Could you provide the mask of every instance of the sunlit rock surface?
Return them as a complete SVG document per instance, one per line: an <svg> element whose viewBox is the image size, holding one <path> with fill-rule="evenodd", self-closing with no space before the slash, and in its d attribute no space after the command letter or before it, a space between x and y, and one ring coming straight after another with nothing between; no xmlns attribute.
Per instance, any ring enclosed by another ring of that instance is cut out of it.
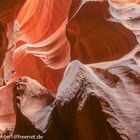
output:
<svg viewBox="0 0 140 140"><path fill-rule="evenodd" d="M67 0L69 1L61 0L59 2L55 0L2 0L0 3L0 63L1 67L0 72L0 130L4 130L7 128L13 128L18 120L16 117L27 120L27 122L24 127L34 128L34 130L29 133L41 133L42 129L37 131L32 124L28 126L31 122L30 117L25 114L18 108L19 114L15 114L13 107L13 97L12 88L15 81L21 77L26 76L38 81L41 88L46 88L50 90L52 95L58 96L59 92L58 87L60 87L64 80L63 78L65 69L70 61L77 59L87 66L92 72L91 77L98 77L98 80L93 84L103 83L97 89L97 94L102 92L107 94L107 102L111 98L111 104L115 107L113 111L120 110L116 116L117 118L111 117L123 125L118 128L107 116L104 120L110 126L105 126L106 131L110 134L105 133L107 137L114 140L114 137L125 139L139 139L139 117L136 115L139 115L139 75L140 53L139 55L140 29L139 21L140 13L140 1L130 0ZM79 136L76 136L75 131L73 138L84 139L100 139L98 134L94 136L90 133L84 136L83 127L81 123L78 129ZM51 127L49 131L50 139L52 138L52 133L54 133L58 126L63 125L57 120L59 125ZM64 92L62 99L67 99L68 93ZM130 110L125 110L124 106L131 104ZM129 126L125 120L132 122ZM19 130L19 126L17 124L15 130ZM75 99L78 105L80 105L79 100ZM70 98L69 100L70 108L72 110ZM58 113L59 115L59 109L60 105L57 105ZM64 85L64 89L66 85L71 87L69 83ZM99 113L101 109L95 107ZM16 104L15 95L14 97L14 104ZM61 132L58 134L61 139ZM81 96L89 96L85 94ZM69 113L65 112L69 117ZM42 120L47 122L45 118ZM122 127L124 129L121 134ZM24 118L23 113L26 117L28 118ZM65 118L61 120L66 121ZM22 132L25 133L26 129ZM56 139L57 135L53 138ZM74 78L72 82L75 82ZM92 112L90 116L93 116ZM101 113L100 117L103 117ZM77 118L81 120L82 118ZM66 128L64 127L62 131Z"/></svg>
<svg viewBox="0 0 140 140"><path fill-rule="evenodd" d="M138 41L140 44L140 23L139 25L140 21L140 2L139 0L137 1L134 0L130 1L123 2L123 1L118 3L118 1L109 0L110 7L110 11L111 15L117 19L126 27L131 30L135 34Z"/></svg>
<svg viewBox="0 0 140 140"><path fill-rule="evenodd" d="M17 103L20 107L23 114L29 118L33 118L34 117L34 113L38 112L40 110L48 105L53 102L54 98L51 94L51 92L41 85L36 81L28 77L23 77L18 80L17 80L15 84L14 83L13 91L17 97ZM32 107L32 112L31 110Z"/></svg>
<svg viewBox="0 0 140 140"><path fill-rule="evenodd" d="M23 100L26 98L26 103L20 102L20 105L15 104L15 109L17 113L17 119L16 128L14 132L16 134L28 135L33 133L37 134L40 132L44 137L44 139L51 140L63 140L67 139L71 140L75 139L80 140L91 140L96 139L98 140L106 138L106 140L115 140L125 139L139 140L140 136L139 129L140 131L140 107L139 109L140 99L139 91L140 85L140 69L135 60L133 59L128 59L115 64L109 66L105 69L100 68L100 66L90 66L86 67L77 61L75 61L69 64L65 72L64 77L58 89L57 94L54 100L51 105L48 104L45 106L42 105L33 117L29 117L30 112L25 114L24 114L24 110L28 109L33 110L35 109L34 106L27 106L27 102L33 102L34 98L27 96L31 93L35 95L34 88L31 88L31 91L27 94L25 89L22 88L22 83L27 83L23 80L13 87L19 88L17 96L20 94L20 99ZM26 127L30 127L30 131L26 131ZM37 100L39 101L42 99L38 98ZM47 99L50 97L46 95ZM25 94L26 97L22 96ZM24 117L21 112L25 115ZM29 84L32 86L34 84Z"/></svg>

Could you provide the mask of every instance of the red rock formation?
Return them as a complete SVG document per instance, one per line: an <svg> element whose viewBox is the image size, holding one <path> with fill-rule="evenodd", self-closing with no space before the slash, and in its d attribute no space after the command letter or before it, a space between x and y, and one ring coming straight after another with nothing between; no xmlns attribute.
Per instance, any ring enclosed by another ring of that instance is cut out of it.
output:
<svg viewBox="0 0 140 140"><path fill-rule="evenodd" d="M33 114L37 114L41 115L40 112L43 108L49 105L54 101L54 97L51 94L51 92L41 85L36 81L28 77L22 77L15 83L13 88L14 96L14 101L18 106L21 110L22 113L30 119L31 117L34 124L35 120L36 122L36 118L34 118L35 115Z"/></svg>
<svg viewBox="0 0 140 140"><path fill-rule="evenodd" d="M127 119L135 123L136 123L135 117L139 118L138 113L139 115L138 107L139 101L136 100L136 94L138 94L139 84L139 52L125 56L127 54L134 49L139 40L139 21L137 16L139 16L138 3L126 3L125 0L123 4L128 8L124 14L124 19L122 19L123 15L122 10L125 8L118 1L110 0L106 1L78 0L60 0L59 2L54 0L11 0L13 1L3 0L0 4L0 25L0 34L1 44L0 53L2 68L0 71L1 84L0 93L0 99L4 98L8 101L6 103L1 99L0 120L0 129L4 130L7 126L14 127L15 121L15 115L12 106L13 106L12 97L12 83L23 76L28 76L36 80L55 94L62 79L65 69L71 60L78 59L83 63L92 65L88 66L93 70L93 79L99 77L97 82L94 83L100 95L100 90L107 94L107 99L113 98L114 99L111 103L121 111L127 114L127 110L120 107L117 103L125 104L129 98L132 104L132 108L130 109L136 110L137 113L133 120L130 112ZM119 140L120 136L124 139L129 138L131 139L137 135L132 132L133 124L127 126L126 121L117 114L118 118L112 117L113 121L109 121L110 118L105 118L101 112L100 104L102 107L102 102L95 99L90 102L85 102L90 106L83 108L94 112L89 115L97 117L95 112L90 107L91 105L100 105L94 109L98 111L106 131L110 132L105 134L108 138L112 139L116 136ZM78 127L78 132L72 133L73 138L98 139L100 130L100 127L92 119L85 126ZM66 134L73 132L73 130L68 127L74 124L73 120L66 122L69 116L63 105L59 106L61 104L61 100L57 103L56 116L53 118L60 126L60 121L62 126L62 131L69 129ZM25 126L31 129L30 134L42 132L34 128L30 121L22 114L21 110L17 107L16 115L18 123L15 130L18 134L19 130L19 127L25 127L21 130L24 130L22 134L26 133ZM66 139L65 137L61 136L63 132L57 132L58 129L56 125L52 124L51 125L48 132L50 136L50 139L52 139L52 134L56 133L56 137L53 137L55 139L60 137ZM109 61L116 68L108 67L104 68L104 64L102 63L100 68L96 69L96 66L91 63L103 62L104 61ZM118 130L118 126L114 126L114 120L117 119L120 125L122 121L125 126L120 127L125 129L122 133ZM77 118L74 130L82 119L88 119L86 112L82 111L81 115L86 117L81 117ZM84 134L85 127L89 127L92 120L96 127L92 129L91 128L89 134ZM117 92L126 93L126 97L119 95L114 97L114 95L108 95L112 90L116 90L114 93L116 96ZM78 105L82 102L77 99L80 96L86 96L86 94L81 95L81 94L76 95L71 91ZM125 87L126 86L130 86L129 90L134 91L134 99L131 100L132 97ZM64 102L69 97L68 93L65 90L63 96ZM69 99L67 110L72 110L71 102ZM122 75L120 78L121 84L125 86L123 88L118 81L118 74ZM119 60L118 59L124 56L129 58L127 62L123 59ZM94 137L90 132L92 132L97 128L98 128L97 132ZM24 126L20 125L19 123L23 118ZM138 132L139 122L136 126L135 132ZM115 64L113 60L117 60L121 63ZM55 118L57 115L60 116L61 121ZM117 6L122 6L123 8L119 11ZM73 75L71 75L65 82L69 81ZM98 86L98 80L101 83L102 87ZM71 88L69 83L64 86ZM8 50L5 56L5 48ZM135 15L131 20L131 15ZM16 25L15 17L18 22ZM129 28L128 24L132 23ZM3 62L4 56L5 57L4 64ZM107 71L111 69L111 73ZM124 99L124 103L120 99ZM121 102L117 102L118 98ZM8 104L7 108L4 107ZM128 70L128 76L126 74ZM6 119L10 117L12 119ZM99 103L94 103L94 101Z"/></svg>
<svg viewBox="0 0 140 140"><path fill-rule="evenodd" d="M27 0L27 1L23 7L22 8L17 18L18 22L19 20L20 29L19 40L22 40L28 43L37 43L41 41L41 40L44 41L45 40L58 30L60 26L64 23L67 18L70 6L72 0L66 0L68 1L61 0L59 1L60 5L58 5L58 2L54 0L46 0L48 1L40 0ZM28 8L28 12L27 10Z"/></svg>
<svg viewBox="0 0 140 140"><path fill-rule="evenodd" d="M63 0L59 2L62 4L59 7L57 1L51 1L53 0L43 2L45 1L44 0L40 1L36 1L34 0L32 1L27 1L21 10L17 18L19 22L20 30L18 40L20 41L18 42L23 41L28 43L23 46L18 48L15 52L13 61L15 66L16 75L12 78L16 79L15 78L27 75L39 81L40 82L55 93L58 86L62 78L63 73L65 66L69 63L70 59L70 49L69 44L66 37L65 30L66 26L65 28L66 23L71 0L67 1L67 2ZM28 9L26 8L29 7L28 12L24 12ZM32 2L32 6L28 7L30 6ZM16 61L20 59L20 61ZM24 68L27 67L27 69ZM35 69L36 66L36 71ZM52 80L49 79L54 79Z"/></svg>
<svg viewBox="0 0 140 140"><path fill-rule="evenodd" d="M12 89L12 85L6 85L8 86L4 86L0 88L0 129L4 131L7 128L13 128L15 124L15 116L13 108L13 100Z"/></svg>
<svg viewBox="0 0 140 140"><path fill-rule="evenodd" d="M77 59L84 63L88 64L91 63L115 60L120 58L129 52L134 48L137 43L136 39L133 33L122 25L117 22L108 19L112 17L111 16L108 10L109 6L107 2L108 1L91 1L93 2L88 2L82 5L81 6L75 14L71 17L70 16L70 20L67 25L67 34L71 47L71 54L72 60Z"/></svg>
<svg viewBox="0 0 140 140"><path fill-rule="evenodd" d="M16 17L19 11L23 4L24 4L25 0L11 0L13 1L6 0L2 0L0 3L0 65L1 69L0 72L1 86L3 86L4 87L0 87L0 128L2 131L8 127L14 127L15 121L15 115L13 111L13 104L12 100L13 96L11 93L12 93L11 89L11 85L4 86L4 67L2 66L5 56L6 50L7 52L9 42L8 39L7 32L13 29L8 27L11 25L12 25L13 21Z"/></svg>
<svg viewBox="0 0 140 140"><path fill-rule="evenodd" d="M118 59L126 54L135 47L137 42L134 34L119 23L113 22L106 19L110 17L108 11L108 2L87 2L81 5L81 1L78 2L72 1L72 6L70 7L70 2L62 2L62 4L66 9L61 8L60 10L57 6L57 2L50 2L46 1L45 4L41 2L33 1L33 5L29 8L29 12L25 13L26 7L32 2L28 0L23 7L17 18L18 22L19 20L20 31L18 40L21 40L28 43L23 46L18 48L15 52L14 57L14 62L16 74L13 78L15 79L19 77L27 75L37 80L54 92L55 92L62 78L63 72L70 59L70 50L69 41L71 46L71 56L72 60L77 59L84 63L102 62L103 61ZM55 18L56 15L61 12L63 13L62 18ZM43 16L46 12L44 11L49 9L49 7L52 12L47 15ZM41 14L37 23L35 22L38 14ZM66 33L68 37L69 43L66 37ZM69 7L71 10L68 15ZM45 10L40 10L39 6L40 7ZM51 23L47 23L48 19L50 19L49 22ZM56 74L58 78L52 78L55 77ZM66 20L69 15L69 20ZM32 23L29 27L30 21ZM37 70L34 70L35 66ZM31 10L34 8L36 10ZM37 35L32 35L37 33ZM46 73L44 78L44 73ZM55 7L55 11L53 10ZM91 9L95 9L94 11ZM102 11L98 10L102 9ZM25 69L24 71L21 69ZM65 10L66 12L62 11ZM29 60L32 59L32 61ZM27 69L24 68L27 67ZM41 68L39 69L37 67Z"/></svg>
<svg viewBox="0 0 140 140"><path fill-rule="evenodd" d="M0 68L2 64L5 57L6 48L8 44L8 40L6 36L6 32L7 28L6 30L6 25L5 25L1 23L0 26Z"/></svg>
<svg viewBox="0 0 140 140"><path fill-rule="evenodd" d="M139 8L140 10L140 2L139 0L137 1L134 0L123 2L123 5L122 2L120 2L109 0L110 8L110 12L112 16L119 20L120 24L121 23L129 29L133 31L134 35L135 34L138 41L140 44L140 26L139 24L140 20L140 16L139 18L140 13Z"/></svg>
<svg viewBox="0 0 140 140"><path fill-rule="evenodd" d="M64 23L58 30L58 31L49 38L40 43L36 44L26 44L19 48L15 51L13 61L15 67L16 75L13 77L29 76L37 80L47 87L48 89L52 90L53 93L55 93L58 86L62 78L63 73L65 66L69 63L70 59L70 50L68 42L65 36L65 30ZM60 54L64 53L63 54L63 55ZM24 68L24 72L23 70Z"/></svg>
<svg viewBox="0 0 140 140"><path fill-rule="evenodd" d="M2 0L0 4L0 22L5 23L7 23L13 21L15 19L21 8L25 2L27 0L21 0L23 1L19 0L11 0L13 1L7 0Z"/></svg>
<svg viewBox="0 0 140 140"><path fill-rule="evenodd" d="M140 113L139 109L140 99L139 91L140 85L140 72L139 67L134 59L129 59L127 60L123 60L118 63L114 64L110 66L106 66L106 69L100 68L100 66L89 66L88 69L83 65L78 62L73 62L69 64L67 68L63 79L59 87L56 97L54 101L51 105L44 107L40 108L40 111L35 113L33 117L28 117L28 113L23 116L24 111L23 108L30 109L35 109L31 106L28 106L24 103L22 108L22 101L20 106L15 105L18 112L17 119L17 124L14 134L31 135L33 131L36 134L41 133L44 137L44 139L51 140L64 140L66 139L71 140L75 139L80 140L94 140L92 139L101 140L99 139L113 140L130 139L139 140L140 136L139 132L140 128ZM26 89L21 88L23 83L27 84L23 79L19 82L17 82L19 86L15 85L14 91L18 91L17 96L21 93L20 97L23 101L25 97L27 102L31 102L34 100L32 97L26 98L31 91L34 94L34 88L29 88L32 90L26 94ZM32 131L26 131L25 127L30 127ZM40 101L40 97L36 100ZM29 86L32 86L33 81ZM34 126L30 123L33 122Z"/></svg>

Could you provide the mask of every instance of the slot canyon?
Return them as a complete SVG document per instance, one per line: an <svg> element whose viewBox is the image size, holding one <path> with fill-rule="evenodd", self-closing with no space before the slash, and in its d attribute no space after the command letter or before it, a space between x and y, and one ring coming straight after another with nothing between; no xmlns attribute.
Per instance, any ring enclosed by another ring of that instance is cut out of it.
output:
<svg viewBox="0 0 140 140"><path fill-rule="evenodd" d="M12 139L22 139L21 136L42 136L44 140L140 140L140 0L49 0L1 0L0 3L0 139L5 140L7 135Z"/></svg>

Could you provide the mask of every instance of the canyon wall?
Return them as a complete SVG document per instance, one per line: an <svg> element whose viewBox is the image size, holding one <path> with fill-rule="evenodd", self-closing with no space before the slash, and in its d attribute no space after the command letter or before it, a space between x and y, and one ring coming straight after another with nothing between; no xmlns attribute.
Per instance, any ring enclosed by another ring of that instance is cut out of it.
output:
<svg viewBox="0 0 140 140"><path fill-rule="evenodd" d="M16 119L17 115L14 111L13 104L13 98L16 99L12 92L13 85L20 77L27 76L39 82L43 86L49 90L53 96L58 94L58 87L63 78L65 69L70 62L78 59L79 61L93 70L99 65L101 70L93 71L93 74L102 76L101 77L100 81L104 82L104 79L112 85L115 85L116 77L107 73L108 69L108 65L113 65L117 63L117 68L113 71L121 70L118 68L126 69L121 66L127 59L128 68L126 71L130 72L129 78L134 82L134 85L129 85L131 91L138 94L137 92L139 88L139 81L134 79L139 77L139 52L140 32L139 18L140 12L140 1L124 0L125 1L114 0L60 0L59 2L56 0L3 0L0 4L0 67L1 65L0 74L0 129L3 130L14 127L17 121ZM121 88L126 92L126 86L122 87L119 85L118 93ZM123 84L125 85L128 82L124 80ZM121 81L125 79L122 74ZM138 65L134 68L133 64ZM107 93L110 93L109 89Z"/></svg>

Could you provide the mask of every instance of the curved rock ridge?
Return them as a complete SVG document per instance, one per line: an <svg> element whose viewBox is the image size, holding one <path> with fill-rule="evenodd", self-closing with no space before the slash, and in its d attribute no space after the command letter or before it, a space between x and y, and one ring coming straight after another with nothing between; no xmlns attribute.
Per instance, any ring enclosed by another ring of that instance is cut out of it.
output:
<svg viewBox="0 0 140 140"><path fill-rule="evenodd" d="M34 107L23 104L24 108L21 101L19 107L15 101L15 108L17 112L16 119L17 117L17 123L13 134L31 135L34 131L35 134L41 133L44 137L44 139L51 140L64 140L66 139L71 140L75 139L80 140L88 139L89 140L97 139L98 140L106 138L106 140L124 140L128 139L135 140L139 140L140 136L139 134L140 126L140 110L139 106L140 100L139 90L140 86L140 69L135 60L133 59L130 59L116 63L104 69L100 67L91 66L89 67L82 65L80 62L76 61L71 62L67 67L62 81L59 86L56 96L54 100L50 105L42 106L39 112L35 113L33 119L32 117L28 117L29 113L23 115L23 108L33 109ZM26 88L22 88L22 84L26 83L23 78L21 81L17 81L17 85L13 86L18 88L18 94L16 94L17 97L20 93L21 100L23 100L24 91L27 95L31 93L35 94L34 89L35 88L31 88L30 92L26 92ZM25 100L32 102L35 98L30 97ZM34 82L30 82L29 86L32 86ZM26 129L27 127L31 128L29 132ZM36 85L37 89L41 87ZM40 91L43 91L43 86ZM40 98L36 99L40 101Z"/></svg>
<svg viewBox="0 0 140 140"><path fill-rule="evenodd" d="M40 82L55 93L58 86L62 78L63 73L65 66L69 63L70 59L70 47L67 40L65 36L65 32L63 24L58 31L56 33L46 40L40 43L34 44L26 44L16 49L13 56L13 61L16 73L14 76L14 77L29 76L39 81ZM24 68L24 72L23 70Z"/></svg>
<svg viewBox="0 0 140 140"><path fill-rule="evenodd" d="M135 36L131 31L126 28L121 24L120 24L114 20L110 20L111 16L109 12L108 13L109 5L107 1L87 1L87 2L81 5L81 6L75 14L75 15L70 18L70 20L67 25L67 34L71 47L71 54L72 60L77 59L86 64L94 63L106 61L110 61L115 60L120 58L132 50L136 46L137 42Z"/></svg>
<svg viewBox="0 0 140 140"><path fill-rule="evenodd" d="M7 103L0 101L0 129L4 130L7 126L14 127L15 123L15 114L13 110L12 93L12 84L21 77L27 76L38 81L42 85L50 90L52 95L56 94L59 85L63 77L65 69L70 61L77 59L86 64L90 64L102 62L110 61L111 65L115 63L113 60L119 61L123 57L132 58L135 60L138 67L140 63L139 58L139 51L138 49L136 55L132 54L128 55L136 46L139 42L139 1L127 0L122 1L118 0L67 0L69 1L61 0L59 2L56 0L11 0L3 0L0 4L0 38L1 42L0 51L0 63L2 66L0 70L0 100L4 95L8 103L8 107L6 108ZM108 78L115 80L117 78L103 72L107 77L107 82L112 82ZM137 90L137 86L132 87L132 91ZM103 69L104 64L101 64L101 69ZM129 74L133 77L136 74ZM21 111L19 115L23 116ZM131 72L131 68L127 70Z"/></svg>
<svg viewBox="0 0 140 140"><path fill-rule="evenodd" d="M128 53L128 52L134 48L137 42L133 33L122 25L118 23L109 21L106 19L110 17L110 14L108 12L108 3L104 1L73 1L70 7L71 2L67 3L63 2L62 5L67 9L65 15L60 23L50 35L47 30L41 29L41 34L37 31L38 27L34 28L34 20L36 21L36 11L37 12L42 12L42 16L40 16L40 20L37 20L39 23L36 25L41 25L41 19L44 20L43 21L41 28L47 28L43 26L48 26L43 18L44 11L41 10L37 11L38 7L37 3L39 4L39 7L43 6L42 9L45 6L49 8L53 8L57 5L55 1L50 3L50 4L46 1L44 5L41 1L40 3L32 1L33 5L29 7L29 11L34 8L33 12L27 13L24 12L31 1L27 1L16 19L19 21L20 31L18 39L28 43L16 49L14 56L14 62L16 74L14 77L18 77L27 75L37 80L54 92L55 92L62 78L63 71L65 67L69 62L71 57L72 60L77 59L84 63L88 63L99 62L117 59ZM57 70L58 80L52 81L48 80L53 74L54 76ZM36 41L31 41L34 36L29 34L35 34L36 31L37 35L41 35L43 37L36 36ZM51 30L57 21L52 21L49 30ZM34 69L32 68L39 66L41 69L36 68L39 74L35 74ZM57 13L62 12L63 8L59 9L55 8ZM45 71L47 74L46 78L42 77L42 73ZM25 67L29 67L31 68L24 71L22 69ZM26 38L31 40L27 40L23 37L20 37L20 35L27 36ZM33 22L30 26L25 26L29 24L30 20ZM27 31L30 33L23 32L31 28L32 31ZM51 14L46 16L46 18L50 18ZM32 59L31 64L27 63L28 62ZM25 17L23 19L22 17L25 13ZM48 5L54 5L51 7ZM52 9L52 15L54 11ZM90 14L92 16L86 16ZM16 61L20 59L22 61ZM121 41L121 46L119 45ZM91 9L95 9L94 11ZM88 21L88 23L84 21ZM52 75L48 77L48 75Z"/></svg>
<svg viewBox="0 0 140 140"><path fill-rule="evenodd" d="M108 10L108 3L104 1L76 1L62 2L62 4L65 9L57 7L57 3L58 2L52 1L46 1L43 5L43 2L34 1L27 1L21 10L17 18L20 28L18 40L21 40L28 43L23 46L18 48L15 52L14 57L14 61L16 72L16 77L27 75L39 81L44 85L45 85L51 90L55 91L59 84L60 80L48 82L48 77L44 78L39 77L33 72L31 67L36 67L36 64L44 70L40 72L46 71L47 75L53 75L52 71L56 71L56 68L59 72L57 74L59 78L57 79L62 79L62 72L67 64L69 63L71 57L73 61L73 59L79 59L81 62L86 63L100 62L105 61L117 59L128 53L128 52L134 48L137 43L134 34L122 25L118 23L109 21L106 19L110 17ZM31 57L32 61L32 66L25 72L22 71L23 67L27 67L26 65L30 66L30 64L26 63ZM50 7L51 15L50 13L43 18L44 11L40 7L45 10L48 10ZM55 18L56 15L62 12L63 13L62 20L59 18ZM29 8L29 12L25 12L26 8L32 2L33 4ZM38 16L39 20L36 21L37 14L39 13L43 16ZM23 63L17 62L19 56ZM50 30L51 32L51 27L54 29L51 34L47 31ZM36 37L36 40L32 41L32 37ZM27 26L31 22L33 23L29 26ZM98 12L101 8L103 11ZM91 15L91 17L85 16L87 15ZM88 25L87 25L85 21L88 21ZM27 37L19 37L23 35ZM34 36L32 35L37 33L38 34ZM56 7L56 10L52 10ZM67 12L63 12L64 9ZM84 15L82 11L85 11ZM36 25L36 22L40 22ZM70 48L71 50L71 56L70 54ZM43 25L39 27L38 25ZM38 32L39 28L41 30ZM121 46L119 45L121 41ZM99 21L100 27L98 24ZM95 9L94 11L91 9ZM58 23L58 25L54 24ZM98 26L98 30L96 26ZM46 22L49 21L50 23Z"/></svg>
<svg viewBox="0 0 140 140"><path fill-rule="evenodd" d="M25 44L16 49L13 58L13 62L15 66L16 75L12 78L14 78L27 75L37 80L54 92L56 92L56 90L62 78L62 75L65 67L70 61L70 48L69 43L66 37L65 30L65 26L67 22L67 18L71 0L67 1L67 2L63 0L59 2L62 4L59 7L56 1L37 1L33 0L31 1L27 1L23 7L22 8L17 18L19 25L20 29L18 37L19 42L23 41L27 43ZM25 67L29 67L31 68L27 68L25 71L21 70ZM29 59L33 59L32 60L31 64L26 62L31 60ZM17 62L18 58L20 58L21 62ZM29 7L29 11L25 12L27 8L28 7ZM34 67L36 67L36 72L34 72ZM57 79L52 77L56 77L57 74ZM54 80L49 80L53 78ZM31 5L31 4L32 2L32 6L28 6ZM43 73L45 73L45 77L44 75Z"/></svg>
<svg viewBox="0 0 140 140"><path fill-rule="evenodd" d="M133 32L136 36L139 43L140 43L140 23L139 25L140 21L140 1L125 1L123 4L121 1L117 2L116 0L116 2L111 0L109 0L110 8L110 12L113 17L119 20L120 20L121 23L129 29L133 31Z"/></svg>
<svg viewBox="0 0 140 140"><path fill-rule="evenodd" d="M53 102L54 98L51 94L51 92L40 84L40 83L35 80L32 79L26 76L25 76L16 81L13 88L14 96L15 101L20 108L22 113L30 119L32 119L32 122L35 118L34 119L34 114L38 113L43 108L47 106Z"/></svg>
<svg viewBox="0 0 140 140"><path fill-rule="evenodd" d="M64 23L67 18L70 6L72 0L64 1L65 0L60 0L59 3L61 3L60 6L56 0L46 0L48 1L42 0L27 0L27 1L22 8L18 15L17 19L19 23L20 27L19 40L22 40L28 43L32 43L31 44L40 42L41 40L45 40L49 37ZM28 8L28 12L27 10Z"/></svg>

